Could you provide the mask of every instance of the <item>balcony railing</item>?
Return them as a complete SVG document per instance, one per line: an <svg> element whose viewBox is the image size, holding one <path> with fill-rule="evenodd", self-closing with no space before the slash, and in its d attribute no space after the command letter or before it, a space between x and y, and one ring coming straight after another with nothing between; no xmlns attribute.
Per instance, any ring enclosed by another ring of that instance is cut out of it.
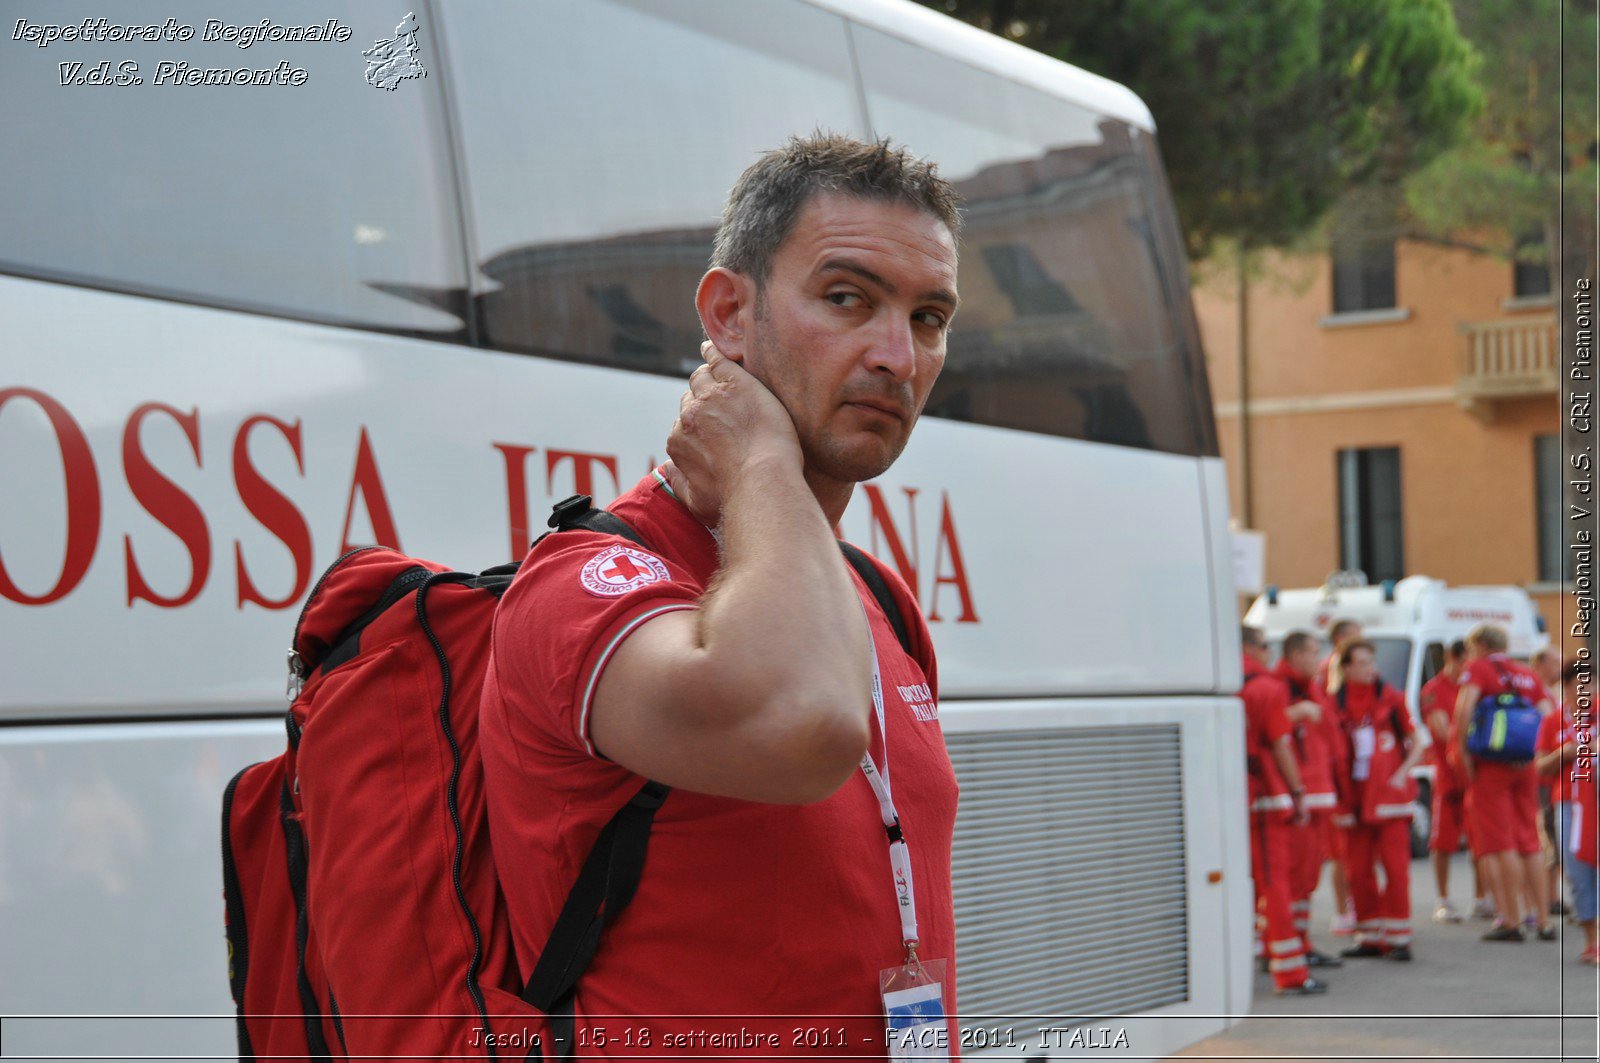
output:
<svg viewBox="0 0 1600 1063"><path fill-rule="evenodd" d="M1554 314L1473 323L1462 326L1464 341L1457 391L1462 405L1480 416L1489 417L1493 400L1557 394L1560 384L1559 345Z"/></svg>

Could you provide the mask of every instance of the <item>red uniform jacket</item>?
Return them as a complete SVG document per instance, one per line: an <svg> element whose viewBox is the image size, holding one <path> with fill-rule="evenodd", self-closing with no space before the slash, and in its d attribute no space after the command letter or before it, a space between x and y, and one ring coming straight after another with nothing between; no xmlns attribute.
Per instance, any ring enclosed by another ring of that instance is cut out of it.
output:
<svg viewBox="0 0 1600 1063"><path fill-rule="evenodd" d="M1343 744L1335 707L1316 686L1312 677L1303 677L1295 673L1286 660L1281 660L1272 672L1288 689L1290 705L1306 699L1317 704L1323 711L1317 721L1292 723L1293 745L1306 793L1306 807L1310 810L1332 810L1338 805L1338 790L1336 782L1336 758Z"/></svg>
<svg viewBox="0 0 1600 1063"><path fill-rule="evenodd" d="M1346 681L1338 695L1348 752L1342 768L1352 812L1360 822L1372 824L1411 816L1418 789L1416 781L1408 776L1397 786L1390 781L1405 759L1407 741L1415 741L1413 726L1403 695L1380 680L1373 684L1354 684ZM1371 750L1364 779L1358 778L1362 745L1362 732L1371 728Z"/></svg>
<svg viewBox="0 0 1600 1063"><path fill-rule="evenodd" d="M1250 807L1253 812L1285 817L1292 815L1293 805L1288 786L1277 766L1271 750L1277 741L1290 733L1290 726L1285 711L1289 703L1289 691L1266 667L1248 655L1243 655L1244 685L1241 692L1246 718L1246 746Z"/></svg>

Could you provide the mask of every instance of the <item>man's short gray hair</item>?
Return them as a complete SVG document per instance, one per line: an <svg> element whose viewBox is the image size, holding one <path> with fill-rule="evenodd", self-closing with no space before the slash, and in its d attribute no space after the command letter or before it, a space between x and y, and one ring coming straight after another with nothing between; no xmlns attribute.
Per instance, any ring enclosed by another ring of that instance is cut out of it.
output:
<svg viewBox="0 0 1600 1063"><path fill-rule="evenodd" d="M819 131L806 138L792 137L785 146L765 153L741 174L728 196L714 244L711 264L750 277L760 287L770 274L775 253L792 230L804 206L819 192L837 192L868 200L898 203L926 212L941 221L955 236L960 230L959 195L950 183L937 175L937 165L892 145L887 138L870 143Z"/></svg>

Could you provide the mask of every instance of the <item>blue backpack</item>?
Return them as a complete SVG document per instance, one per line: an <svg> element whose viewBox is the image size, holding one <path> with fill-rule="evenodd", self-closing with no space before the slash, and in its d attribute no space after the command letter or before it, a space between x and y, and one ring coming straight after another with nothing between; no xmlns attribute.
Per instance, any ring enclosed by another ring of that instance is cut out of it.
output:
<svg viewBox="0 0 1600 1063"><path fill-rule="evenodd" d="M1540 711L1521 693L1509 689L1502 694L1482 696L1475 707L1467 738L1467 751L1472 756L1491 761L1510 763L1532 761L1536 751L1536 741L1542 718ZM1499 661L1491 661L1503 679L1507 678L1507 671Z"/></svg>

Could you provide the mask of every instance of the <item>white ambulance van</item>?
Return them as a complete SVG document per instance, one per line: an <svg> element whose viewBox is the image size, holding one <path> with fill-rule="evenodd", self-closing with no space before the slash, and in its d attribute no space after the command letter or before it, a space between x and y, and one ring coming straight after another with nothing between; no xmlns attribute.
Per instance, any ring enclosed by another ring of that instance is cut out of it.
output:
<svg viewBox="0 0 1600 1063"><path fill-rule="evenodd" d="M1323 653L1329 652L1328 631L1338 620L1349 619L1361 624L1364 636L1376 646L1378 668L1385 682L1403 690L1414 720L1420 725L1418 714L1420 688L1443 667L1444 648L1480 623L1493 623L1507 630L1511 657L1527 660L1549 643L1545 620L1526 591L1516 586L1447 586L1445 581L1418 575L1371 585L1360 572L1337 572L1320 588L1282 589L1271 586L1251 604L1243 623L1263 629L1276 655L1286 634L1297 629L1311 632L1323 642ZM1422 787L1413 821L1413 849L1415 856L1424 853L1430 825L1432 767L1425 764L1416 770Z"/></svg>

